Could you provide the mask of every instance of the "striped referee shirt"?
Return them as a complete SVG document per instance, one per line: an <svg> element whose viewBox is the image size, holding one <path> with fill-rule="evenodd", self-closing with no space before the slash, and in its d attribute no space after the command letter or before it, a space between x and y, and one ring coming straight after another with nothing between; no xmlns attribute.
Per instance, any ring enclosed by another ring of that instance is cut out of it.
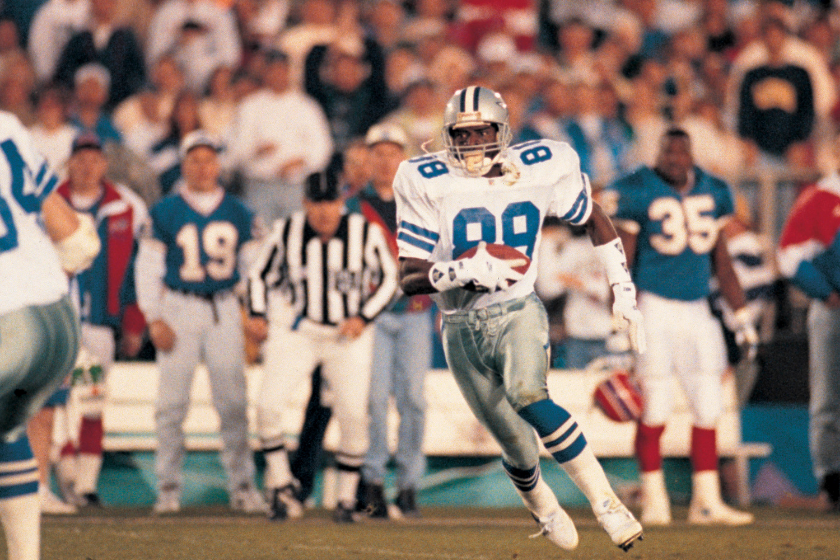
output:
<svg viewBox="0 0 840 560"><path fill-rule="evenodd" d="M358 316L368 322L375 318L391 300L398 286L397 265L381 227L366 220L361 214L351 213L343 216L336 234L325 244L307 222L305 212L297 212L290 217L277 220L250 272L248 280L248 302L251 315L265 316L267 311L267 297L270 290L278 288L288 291L297 316L324 325L337 325L347 318Z"/></svg>

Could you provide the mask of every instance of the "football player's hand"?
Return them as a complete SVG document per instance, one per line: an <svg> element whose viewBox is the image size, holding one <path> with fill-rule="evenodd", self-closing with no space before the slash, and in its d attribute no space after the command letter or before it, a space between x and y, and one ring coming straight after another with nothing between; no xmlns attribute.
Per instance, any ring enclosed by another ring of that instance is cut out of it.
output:
<svg viewBox="0 0 840 560"><path fill-rule="evenodd" d="M339 326L339 332L340 336L353 340L360 336L364 330L366 325L365 321L361 317L355 316L343 321Z"/></svg>
<svg viewBox="0 0 840 560"><path fill-rule="evenodd" d="M522 259L503 260L489 254L486 249L486 243L481 241L475 254L471 257L457 262L463 262L465 270L464 275L469 278L468 284L472 283L477 291L493 292L507 289L509 285L516 282L522 278L523 274L514 270L514 267L522 266L528 263Z"/></svg>
<svg viewBox="0 0 840 560"><path fill-rule="evenodd" d="M734 319L736 324L735 333L735 340L742 353L742 358L751 361L756 359L758 351L758 345L760 341L758 333L752 320L750 312L745 306L734 312Z"/></svg>
<svg viewBox="0 0 840 560"><path fill-rule="evenodd" d="M176 335L169 325L161 318L150 323L148 327L150 339L157 350L164 352L169 352L174 348L176 340Z"/></svg>
<svg viewBox="0 0 840 560"><path fill-rule="evenodd" d="M264 317L254 316L249 316L244 319L243 327L246 337L250 340L257 343L261 343L267 339L268 333L268 322Z"/></svg>
<svg viewBox="0 0 840 560"><path fill-rule="evenodd" d="M613 295L614 293L613 314L620 324L628 327L628 333L630 340L631 346L638 354L643 354L646 349L646 343L642 315L637 306L636 299L636 290L633 282L622 282L612 285Z"/></svg>

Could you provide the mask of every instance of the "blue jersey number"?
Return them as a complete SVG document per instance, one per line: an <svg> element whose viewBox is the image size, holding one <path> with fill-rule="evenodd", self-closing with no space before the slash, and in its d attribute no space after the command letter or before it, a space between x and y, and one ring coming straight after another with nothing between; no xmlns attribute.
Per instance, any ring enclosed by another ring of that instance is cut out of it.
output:
<svg viewBox="0 0 840 560"><path fill-rule="evenodd" d="M9 205L4 199L0 198L0 252L11 250L18 246L17 231L13 219Z"/></svg>
<svg viewBox="0 0 840 560"><path fill-rule="evenodd" d="M502 243L511 247L525 247L527 257L532 258L533 252L540 226L540 211L531 201L523 201L509 204L502 213L501 217L502 235ZM490 244L496 242L496 218L490 211L483 207L462 209L456 216L453 223L453 256L457 257L482 241ZM468 237L468 230L478 228L479 237L472 235ZM468 227L473 224L473 228Z"/></svg>

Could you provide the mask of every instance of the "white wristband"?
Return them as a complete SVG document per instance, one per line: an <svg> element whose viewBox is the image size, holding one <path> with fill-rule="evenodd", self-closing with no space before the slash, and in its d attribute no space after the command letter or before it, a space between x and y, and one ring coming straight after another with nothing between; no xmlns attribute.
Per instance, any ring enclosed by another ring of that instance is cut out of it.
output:
<svg viewBox="0 0 840 560"><path fill-rule="evenodd" d="M439 292L442 292L465 285L458 280L455 268L457 265L457 261L445 261L436 263L429 269L428 277L432 286Z"/></svg>
<svg viewBox="0 0 840 560"><path fill-rule="evenodd" d="M610 285L614 285L624 282L633 282L627 264L626 256L624 252L622 243L620 237L609 242L594 247L595 250L606 269L607 278Z"/></svg>

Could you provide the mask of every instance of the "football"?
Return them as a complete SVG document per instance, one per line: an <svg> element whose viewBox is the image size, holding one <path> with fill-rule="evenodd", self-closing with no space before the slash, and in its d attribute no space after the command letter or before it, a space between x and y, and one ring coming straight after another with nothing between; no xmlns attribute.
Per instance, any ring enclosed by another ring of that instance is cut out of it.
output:
<svg viewBox="0 0 840 560"><path fill-rule="evenodd" d="M520 251L512 247L500 244L488 244L484 247L491 256L508 261L514 261L518 263L516 266L512 266L513 270L522 274L525 274L529 268L532 260L526 255ZM479 246L474 246L457 257L457 261L475 256ZM474 286L469 284L463 289L472 290L476 290ZM511 286L514 282L509 282L507 283Z"/></svg>

